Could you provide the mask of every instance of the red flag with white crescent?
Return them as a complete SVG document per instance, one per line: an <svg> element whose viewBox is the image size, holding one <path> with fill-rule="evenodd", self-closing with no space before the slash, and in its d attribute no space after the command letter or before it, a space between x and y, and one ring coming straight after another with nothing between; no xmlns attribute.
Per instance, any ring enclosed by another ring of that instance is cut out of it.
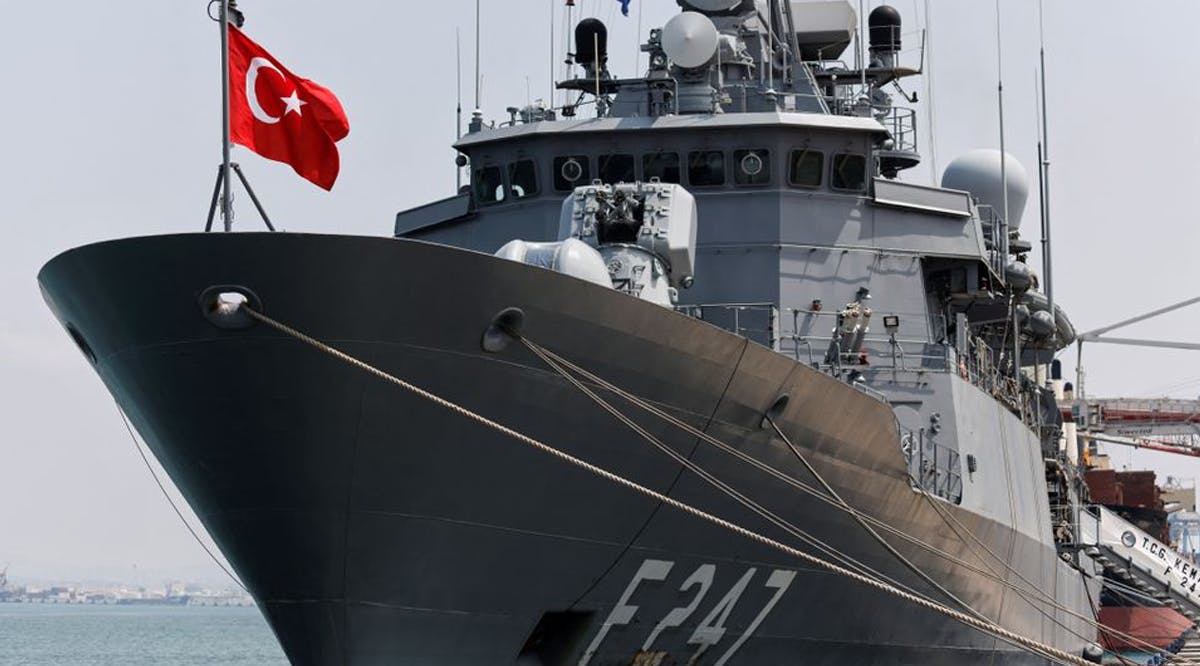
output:
<svg viewBox="0 0 1200 666"><path fill-rule="evenodd" d="M230 117L231 140L266 158L287 163L302 177L327 190L331 189L338 175L340 163L336 142L348 135L349 123L341 104L332 92L316 83L293 74L265 50L234 26L229 25Z"/></svg>

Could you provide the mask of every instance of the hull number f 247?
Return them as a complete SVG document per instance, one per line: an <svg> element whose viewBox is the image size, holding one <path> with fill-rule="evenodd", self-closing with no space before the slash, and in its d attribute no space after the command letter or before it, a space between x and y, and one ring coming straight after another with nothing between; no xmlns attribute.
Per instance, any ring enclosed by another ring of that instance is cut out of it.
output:
<svg viewBox="0 0 1200 666"><path fill-rule="evenodd" d="M639 608L629 602L640 585L646 581L665 581L676 563L662 560L646 559L639 568L580 659L579 666L586 666L614 627L631 623ZM702 654L718 645L727 632L726 624L736 604L757 574L758 569L752 567L711 607L686 641L696 647L688 663L695 663ZM668 629L682 626L701 606L713 587L716 565L702 564L680 584L679 593L692 595L685 604L671 610L656 623L641 647L641 653L648 654L661 634ZM741 634L712 665L721 666L727 663L764 620L793 582L797 572L786 570L773 570L762 584L774 593Z"/></svg>

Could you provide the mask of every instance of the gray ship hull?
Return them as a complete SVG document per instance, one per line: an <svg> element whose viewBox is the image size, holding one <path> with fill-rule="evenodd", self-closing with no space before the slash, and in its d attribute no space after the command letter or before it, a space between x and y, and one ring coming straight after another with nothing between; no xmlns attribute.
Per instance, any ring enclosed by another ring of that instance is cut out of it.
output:
<svg viewBox="0 0 1200 666"><path fill-rule="evenodd" d="M694 319L568 277L473 252L413 241L295 234L191 234L115 241L74 249L52 260L38 276L46 298L258 601L288 656L295 664L964 664L1035 664L1043 661L926 610L784 556L553 459L260 325L241 330L218 329L203 317L198 296L211 285L238 285L254 292L266 313L395 375L636 482L793 545L799 544L655 451L516 344L496 355L481 351L480 337L498 311L521 307L526 336L801 481L814 481L783 444L760 427L763 413L781 393L792 398L778 421L824 477L855 507L978 566L983 562L908 483L894 415L888 405L777 353ZM626 412L670 446L812 535L917 590L945 600L842 513L640 413ZM1079 654L1095 633L1054 608L1035 608L998 583L892 537L893 546L960 598L1006 627ZM1084 585L1037 533L946 504L954 515L1030 580L1078 612L1090 613Z"/></svg>

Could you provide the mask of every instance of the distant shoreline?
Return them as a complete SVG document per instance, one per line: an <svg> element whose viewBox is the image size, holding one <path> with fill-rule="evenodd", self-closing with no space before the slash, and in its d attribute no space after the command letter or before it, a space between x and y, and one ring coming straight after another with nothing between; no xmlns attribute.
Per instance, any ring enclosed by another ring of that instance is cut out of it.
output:
<svg viewBox="0 0 1200 666"><path fill-rule="evenodd" d="M74 606L169 607L236 607L247 608L258 607L253 599L248 597L214 598L185 596L166 598L86 599L53 599L31 598L0 598L0 604L17 605L51 605Z"/></svg>

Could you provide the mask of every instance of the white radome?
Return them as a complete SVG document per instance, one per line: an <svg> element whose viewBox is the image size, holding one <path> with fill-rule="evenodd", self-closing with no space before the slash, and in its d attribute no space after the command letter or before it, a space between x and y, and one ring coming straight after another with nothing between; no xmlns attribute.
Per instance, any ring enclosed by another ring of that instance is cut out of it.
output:
<svg viewBox="0 0 1200 666"><path fill-rule="evenodd" d="M1000 151L996 149L975 149L955 158L942 173L941 185L945 188L968 191L982 204L991 206L998 214L1004 215L1004 196L1002 187ZM1009 228L1014 230L1019 229L1030 191L1029 178L1025 168L1009 153L1004 161L1008 192Z"/></svg>
<svg viewBox="0 0 1200 666"><path fill-rule="evenodd" d="M698 68L708 63L716 53L719 37L716 27L708 17L696 12L683 12L676 15L665 24L662 31L662 47L669 59L678 66L687 69Z"/></svg>

